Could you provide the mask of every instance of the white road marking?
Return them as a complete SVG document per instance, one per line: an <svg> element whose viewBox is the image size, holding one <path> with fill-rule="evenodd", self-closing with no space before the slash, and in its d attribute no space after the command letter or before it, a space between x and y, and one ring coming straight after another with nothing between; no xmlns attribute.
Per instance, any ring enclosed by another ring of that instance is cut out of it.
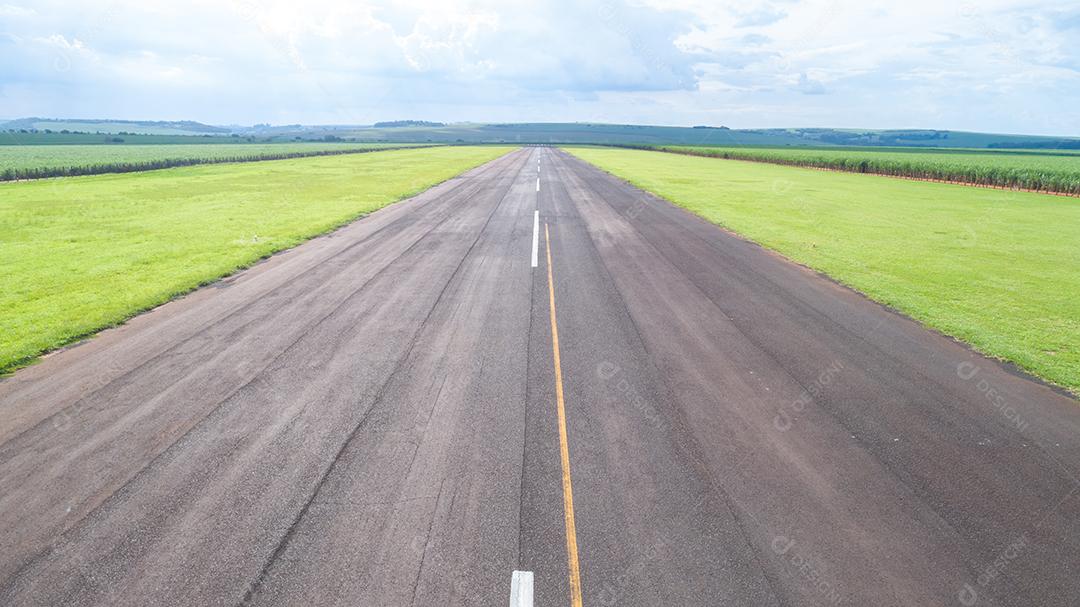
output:
<svg viewBox="0 0 1080 607"><path fill-rule="evenodd" d="M510 603L510 607L533 607L533 572L529 571L516 571L512 572Z"/></svg>
<svg viewBox="0 0 1080 607"><path fill-rule="evenodd" d="M531 266L535 269L538 265L538 229L539 225L538 218L538 210L534 210L534 220L532 246Z"/></svg>
<svg viewBox="0 0 1080 607"><path fill-rule="evenodd" d="M536 191L539 192L540 190L540 178L538 175L536 182Z"/></svg>

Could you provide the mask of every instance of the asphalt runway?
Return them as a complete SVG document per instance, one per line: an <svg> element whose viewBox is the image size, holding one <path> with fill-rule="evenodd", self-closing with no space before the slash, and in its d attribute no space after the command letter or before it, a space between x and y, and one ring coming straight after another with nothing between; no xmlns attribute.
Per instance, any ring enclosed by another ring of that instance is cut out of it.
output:
<svg viewBox="0 0 1080 607"><path fill-rule="evenodd" d="M514 571L533 571L536 606L822 605L1073 605L1080 595L1080 403L807 270L552 148L523 148L133 320L0 382L0 605L507 605Z"/></svg>

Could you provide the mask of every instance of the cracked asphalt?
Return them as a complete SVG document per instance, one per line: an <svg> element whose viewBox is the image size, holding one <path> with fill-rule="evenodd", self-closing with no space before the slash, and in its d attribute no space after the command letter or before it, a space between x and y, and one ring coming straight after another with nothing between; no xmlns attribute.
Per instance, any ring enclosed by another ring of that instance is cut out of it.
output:
<svg viewBox="0 0 1080 607"><path fill-rule="evenodd" d="M556 301L582 596L584 605L1072 605L1080 594L1080 410L1076 401L776 255L618 180L558 149L524 148L103 333L0 382L0 605L506 605L512 570L534 571L538 606L571 604L549 297ZM549 227L552 264L531 267L534 213L538 210L542 252Z"/></svg>

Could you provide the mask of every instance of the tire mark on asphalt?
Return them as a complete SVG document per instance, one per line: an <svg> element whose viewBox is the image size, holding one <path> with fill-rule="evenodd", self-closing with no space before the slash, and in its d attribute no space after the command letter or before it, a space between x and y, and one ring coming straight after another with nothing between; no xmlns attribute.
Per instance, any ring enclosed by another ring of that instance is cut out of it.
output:
<svg viewBox="0 0 1080 607"><path fill-rule="evenodd" d="M769 593L780 605L784 603L782 594L778 591L776 582L762 562L748 530L739 516L739 512L747 512L757 525L761 525L724 487L723 483L711 472L701 451L705 448L690 430L691 425L682 408L670 403L664 403L672 414L674 427L673 437L690 437L686 440L678 441L679 450L686 453L698 473L707 483L733 520L739 523L739 531L758 571L768 585ZM646 344L637 321L630 312L625 296L615 280L587 228L583 225L587 238L588 245L596 264L603 272L619 297L622 310L635 332L639 345L647 355L650 362L657 359ZM569 201L574 201L566 188L560 161L552 164L561 177L554 182L562 189L565 198ZM656 381L671 395L678 394L654 365ZM576 205L572 205L573 210L584 225L580 211Z"/></svg>
<svg viewBox="0 0 1080 607"><path fill-rule="evenodd" d="M522 568L523 539L523 527L522 522L524 503L524 475L526 467L526 457L528 442L528 407L526 406L523 411L522 424L522 443L521 464L519 469L518 506L518 545L516 565L517 570ZM529 379L532 365L531 361L533 320L535 309L534 303L535 283L538 272L533 272L530 280L529 295L529 318L526 345L526 366L523 380L524 386L524 403L530 403ZM534 209L538 212L540 204L538 195ZM539 167L539 153L537 161Z"/></svg>
<svg viewBox="0 0 1080 607"><path fill-rule="evenodd" d="M335 314L364 290L367 285L386 273L396 261L410 252L425 239L420 237L392 261L375 273L334 308L314 322L291 342L248 380L217 401L204 416L195 421L189 428L175 438L171 444L161 451L121 482L117 483L107 496L64 530L55 540L16 569L0 587L0 593L13 586L15 581L30 568L52 552L53 548L77 530L86 519L105 506L130 484L135 481L156 463L171 453L178 444L210 420L215 413L236 394L262 378L264 372L289 352L311 331ZM450 214L439 223L426 232L425 236L441 226L454 215Z"/></svg>
<svg viewBox="0 0 1080 607"><path fill-rule="evenodd" d="M798 310L817 319L834 334L840 334L878 354L882 354L908 372L907 378L880 377L870 369L863 369L869 379L890 387L897 393L906 395L912 403L925 402L925 397L912 395L910 385L921 385L932 392L931 398L948 403L947 388L937 378L927 375L890 351L877 347L868 337L883 326L891 315L911 323L907 316L876 302L871 302L885 314L875 326L866 332L857 332L843 325L814 306L784 289L767 275L754 273L758 280L765 283L770 293L786 295L785 307ZM897 484L919 500L939 527L967 546L965 552L979 553L981 549L971 541L971 533L962 533L938 506L942 504L934 493L923 489L918 478L898 467L893 460L884 457L879 448L861 437L856 441ZM577 180L593 191L597 199L605 203L663 258L674 268L685 275L678 264L662 251L650 237L639 227L639 223L624 215L599 189L629 195L644 195L662 205L671 205L668 201L642 191L638 188L579 159L580 163L568 162ZM757 350L766 354L783 372L806 392L811 393L779 359L775 358L763 343L744 332L739 323L727 314L718 302L694 281L694 285ZM1056 512L1080 486L1066 465L1036 441L1029 438L1040 453L1073 483L1071 490L1041 517L1035 528ZM753 272L747 264L694 231L670 221L672 226L684 233L689 232L745 275ZM839 413L828 407L818 406L836 425L857 437L852 428ZM819 273L815 274L867 301L866 296ZM990 422L999 429L1016 430L997 417L991 417ZM592 181L582 176L578 169L595 173L606 178ZM977 577L978 563L971 561L964 564ZM931 419L941 420L940 412L924 409ZM814 401L823 406L832 400L826 397L815 397ZM741 510L761 526L752 513L740 506ZM737 469L749 458L749 454L732 469ZM736 238L758 246L742 237L733 234Z"/></svg>
<svg viewBox="0 0 1080 607"><path fill-rule="evenodd" d="M933 399L939 402L949 402L948 389L937 379L908 364L889 350L878 347L869 340L869 336L881 328L890 315L912 323L910 318L894 309L879 303L821 273L811 269L816 274L876 306L885 313L875 326L864 332L856 332L799 298L792 298L789 306L816 318L830 328L829 335L841 334L863 345L867 351L882 355L896 363L891 368L905 370L911 379L906 381L889 374L876 373L869 369L864 369L865 373L879 383L906 397L909 402L919 403L924 400L911 394L911 385L920 385L931 390ZM920 489L918 482L881 455L877 446L867 441L832 408L821 406L832 401L827 395L811 396L814 403L840 427L857 437L856 441L900 484L919 497L932 511L940 524L960 538L965 538L935 505L932 494ZM716 306L740 333L761 352L765 352L806 394L813 394L781 361L773 356L762 343L743 331L740 323L725 313L719 302L693 282L695 287ZM1070 481L1073 490L1080 489L1080 480L1070 468L1036 439L1020 433ZM606 177L613 176L579 159L580 164L568 162L577 179L583 183L588 183L596 196L622 217L626 217L587 180L576 169L590 170ZM684 230L719 253L732 265L738 267L743 274L752 273L746 262L730 254L692 230ZM625 191L639 195L643 194L660 204L671 205L668 201L635 187L623 180L614 176L614 182L610 179L596 180L614 190L617 185ZM626 218L628 224L673 267L678 268L676 262L662 252L652 239L643 232L630 218ZM773 294L791 294L770 277L756 272L759 281L765 283ZM1016 429L1001 416L990 416L989 421L1000 429L1010 432ZM920 409L940 424L948 423L941 412L931 407L924 407ZM748 454L739 466L752 455ZM1055 512L1055 507L1046 516Z"/></svg>
<svg viewBox="0 0 1080 607"><path fill-rule="evenodd" d="M77 410L106 390L118 390L129 385L131 376L150 365L159 361L194 340L206 337L205 332L216 328L259 304L262 298L271 296L283 290L295 287L296 281L281 282L219 318L191 332L188 337L174 343L165 349L89 392L73 403L60 409L27 428L0 443L0 463L6 462L8 447L26 434L38 430L52 422L59 416L73 410ZM316 260L295 274L308 278L310 270L319 268L382 235L386 231L408 221L410 215L402 215L389 223L368 234L328 257ZM458 191L466 188L479 189L483 181L478 174L475 179L463 179L462 183L454 184L448 192L435 196L418 206L416 210L430 206L438 200L446 204L438 205L452 207L446 197L459 198ZM514 152L509 153L481 167L481 173L485 174L501 168L501 161ZM278 310L271 309L264 316L257 316L238 326L232 333L238 332ZM451 211L440 223L435 224L416 239L421 240L453 215ZM178 377L165 387L172 387L191 373ZM371 214L356 218L338 229L344 228ZM320 321L314 321L302 331L307 331ZM276 254L292 250L306 243L301 243L295 247L281 251ZM317 276L310 276L310 282L319 282ZM392 264L397 258L388 261L386 265ZM408 198L390 204L406 202ZM238 275L234 274L222 280Z"/></svg>
<svg viewBox="0 0 1080 607"><path fill-rule="evenodd" d="M240 603L240 607L249 605L269 574L270 569L292 540L300 524L349 445L365 426L371 412L385 399L386 391L408 362L421 334L451 285L470 256L476 244L484 233L492 218L505 201L508 194L517 180L525 163L522 164L502 192L498 203L494 205L474 239L459 262L442 287L432 306L411 337L408 348L384 382L361 418L348 435L317 482L311 494L298 513L250 586Z"/></svg>

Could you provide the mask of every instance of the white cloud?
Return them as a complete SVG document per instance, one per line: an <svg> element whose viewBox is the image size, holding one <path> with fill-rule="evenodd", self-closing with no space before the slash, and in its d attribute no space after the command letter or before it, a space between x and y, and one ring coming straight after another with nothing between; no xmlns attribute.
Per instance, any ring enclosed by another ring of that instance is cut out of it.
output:
<svg viewBox="0 0 1080 607"><path fill-rule="evenodd" d="M0 17L25 17L33 15L37 13L34 9L15 5L5 4L0 5Z"/></svg>
<svg viewBox="0 0 1080 607"><path fill-rule="evenodd" d="M560 0L542 3L507 0L390 0L361 3L338 0L251 0L175 2L118 0L102 5L58 0L38 0L32 6L0 5L0 115L113 116L196 119L214 122L362 122L403 117L443 120L589 120L742 126L846 126L959 128L998 131L1080 134L1080 118L1070 105L1080 96L1080 9L1045 0L988 0L962 5L926 0L891 3L850 0L749 0L732 6L709 0Z"/></svg>

